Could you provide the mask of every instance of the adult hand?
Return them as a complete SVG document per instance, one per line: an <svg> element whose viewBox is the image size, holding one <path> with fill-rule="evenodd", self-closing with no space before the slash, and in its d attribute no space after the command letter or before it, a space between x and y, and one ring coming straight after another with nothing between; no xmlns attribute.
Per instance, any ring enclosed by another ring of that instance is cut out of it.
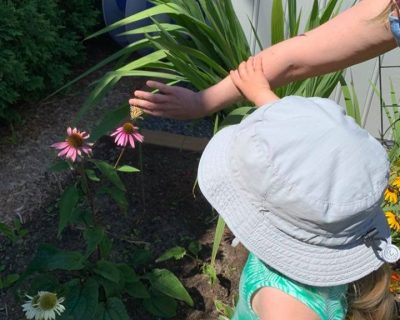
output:
<svg viewBox="0 0 400 320"><path fill-rule="evenodd" d="M194 119L203 117L207 115L207 111L205 106L200 97L200 94L186 88L176 86L171 86L155 81L150 80L145 83L150 88L160 90L156 93L139 90L135 90L134 95L135 97L129 100L129 104L141 108L143 112L150 115L182 120L187 119Z"/></svg>

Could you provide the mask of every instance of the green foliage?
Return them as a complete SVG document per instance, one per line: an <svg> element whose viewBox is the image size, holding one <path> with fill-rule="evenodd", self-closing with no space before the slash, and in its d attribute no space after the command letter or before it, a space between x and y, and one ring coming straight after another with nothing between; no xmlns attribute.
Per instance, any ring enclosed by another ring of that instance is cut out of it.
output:
<svg viewBox="0 0 400 320"><path fill-rule="evenodd" d="M390 147L389 154L389 158L393 166L397 168L399 164L400 154L400 109L397 96L394 85L392 79L390 82L390 101L389 103L382 98L382 94L375 85L371 83L373 89L377 96L380 97L382 105L389 123L389 127L383 132L381 132L381 139L391 139L393 142L393 146Z"/></svg>
<svg viewBox="0 0 400 320"><path fill-rule="evenodd" d="M198 241L191 241L188 246L187 250L197 258L202 248L202 246L200 242Z"/></svg>
<svg viewBox="0 0 400 320"><path fill-rule="evenodd" d="M60 216L58 230L58 236L59 236L67 224L71 222L72 213L78 203L80 196L78 188L74 184L65 189L61 197L59 204Z"/></svg>
<svg viewBox="0 0 400 320"><path fill-rule="evenodd" d="M21 223L19 219L15 219L11 225L10 226L4 223L0 222L0 235L3 235L10 240L10 241L15 242L20 239L27 235L28 232L27 229L23 228Z"/></svg>
<svg viewBox="0 0 400 320"><path fill-rule="evenodd" d="M34 0L14 1L2 0L0 6L0 24L2 28L0 35L0 119L15 120L17 116L10 106L19 102L36 100L44 96L47 92L61 86L66 76L70 74L71 66L84 60L84 48L81 41L93 28L98 22L98 13L94 7L95 0L47 1Z"/></svg>
<svg viewBox="0 0 400 320"><path fill-rule="evenodd" d="M271 22L275 22L271 26L271 39L276 43L305 32L318 26L335 16L340 8L341 1L337 0L329 0L324 7L321 8L318 0L314 0L312 8L306 20L306 25L305 30L299 32L299 27L302 14L297 12L296 0L291 0L287 1L287 7L289 22L287 25L284 13L282 0L274 0L273 5L273 11L271 17ZM276 93L281 97L291 95L310 96L329 97L332 92L338 83L343 71L336 72L300 81L293 82L276 90Z"/></svg>
<svg viewBox="0 0 400 320"><path fill-rule="evenodd" d="M108 229L99 222L95 199L107 193L126 212L129 204L126 197L127 189L120 175L129 175L140 171L130 165L118 165L125 148L121 149L121 153L114 165L102 160L82 157L77 162L59 161L50 168L54 173L70 169L75 179L63 192L58 203L59 215L58 236L62 234L68 226L79 225L84 243L80 250L72 251L62 250L49 244L41 244L23 276L12 274L0 279L0 289L7 286L30 279L30 290L34 295L38 291L49 290L65 298L65 309L60 318L64 320L85 319L112 319L117 320L130 319L122 299L129 297L140 300L149 312L162 318L175 316L179 300L193 307L193 300L177 277L168 270L155 268L153 257L148 245L143 248L132 247L133 257L129 263L114 262L110 258L112 250L112 241L109 236ZM162 255L156 262L172 258L179 259L186 255L186 249L179 247L174 247ZM9 237L15 236L10 230L3 228Z"/></svg>
<svg viewBox="0 0 400 320"><path fill-rule="evenodd" d="M35 257L31 262L28 268L29 272L40 271L65 270L80 270L84 268L85 258L83 255L76 251L64 251L47 244L44 244L39 247Z"/></svg>
<svg viewBox="0 0 400 320"><path fill-rule="evenodd" d="M96 313L94 319L105 320L130 320L125 307L121 299L114 297L110 297L112 298L107 299L107 301L100 304L96 311Z"/></svg>
<svg viewBox="0 0 400 320"><path fill-rule="evenodd" d="M353 117L357 124L361 126L362 125L361 121L361 117L360 108L357 96L353 84L351 84L351 89L349 89L349 84L347 84L343 77L342 78L341 76L340 81L342 92L344 98L346 109L346 114L352 117Z"/></svg>
<svg viewBox="0 0 400 320"><path fill-rule="evenodd" d="M20 277L20 275L16 273L12 273L5 275L1 274L4 272L5 267L4 265L0 265L0 290L5 289L13 285Z"/></svg>
<svg viewBox="0 0 400 320"><path fill-rule="evenodd" d="M217 273L215 268L215 264L204 263L201 269L203 274L204 274L209 278L209 282L211 285L216 283L218 279L217 277ZM216 250L218 250L220 242L219 244L218 242L214 242L213 245L213 249L215 246ZM216 245L215 243L216 243L218 244ZM221 220L223 221L222 218Z"/></svg>
<svg viewBox="0 0 400 320"><path fill-rule="evenodd" d="M234 308L226 304L219 300L214 300L214 304L219 314L220 314L218 320L225 320L230 319L233 317L234 313Z"/></svg>
<svg viewBox="0 0 400 320"><path fill-rule="evenodd" d="M81 319L99 319L94 317L99 304L98 300L99 296L99 284L93 278L89 278L82 286L80 279L74 279L66 283L63 287L61 291L65 298L65 304L66 310L58 319L64 320Z"/></svg>
<svg viewBox="0 0 400 320"><path fill-rule="evenodd" d="M186 252L185 248L178 246L171 248L164 252L160 257L156 259L156 262L160 262L165 261L171 259L179 260L183 258L186 254Z"/></svg>
<svg viewBox="0 0 400 320"><path fill-rule="evenodd" d="M149 279L151 284L153 288L169 297L183 301L189 305L193 307L194 303L192 299L186 290L178 279L173 273L166 269L154 269L149 275Z"/></svg>

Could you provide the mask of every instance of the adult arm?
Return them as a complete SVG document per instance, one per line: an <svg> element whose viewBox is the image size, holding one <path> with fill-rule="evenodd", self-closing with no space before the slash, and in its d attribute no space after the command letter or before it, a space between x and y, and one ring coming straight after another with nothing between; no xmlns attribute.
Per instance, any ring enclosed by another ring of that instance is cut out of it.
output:
<svg viewBox="0 0 400 320"><path fill-rule="evenodd" d="M280 87L294 81L339 70L380 55L396 47L395 41L387 24L375 18L384 10L390 0L363 0L326 23L302 35L286 40L268 48L259 53L262 59L263 71L272 88ZM147 82L148 86L160 90L160 94L152 94L141 90L135 91L136 98L131 99L129 103L143 108L146 113L154 115L180 119L198 118L218 111L240 100L242 97L229 76L205 90L197 92L178 87L169 87L158 82L152 81Z"/></svg>

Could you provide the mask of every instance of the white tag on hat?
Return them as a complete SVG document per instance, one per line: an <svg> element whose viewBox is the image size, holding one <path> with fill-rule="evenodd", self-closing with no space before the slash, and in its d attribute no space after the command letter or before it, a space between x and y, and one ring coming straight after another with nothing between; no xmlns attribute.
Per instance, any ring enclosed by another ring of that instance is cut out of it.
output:
<svg viewBox="0 0 400 320"><path fill-rule="evenodd" d="M381 256L384 261L388 263L393 263L397 262L400 258L400 249L396 246L392 244L387 244L381 253Z"/></svg>

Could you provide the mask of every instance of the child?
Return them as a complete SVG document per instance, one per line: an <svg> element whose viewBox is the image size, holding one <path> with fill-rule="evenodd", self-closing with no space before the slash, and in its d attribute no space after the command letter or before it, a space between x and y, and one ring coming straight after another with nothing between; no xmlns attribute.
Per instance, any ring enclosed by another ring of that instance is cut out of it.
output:
<svg viewBox="0 0 400 320"><path fill-rule="evenodd" d="M239 124L222 129L211 140L204 151L199 164L198 181L202 193L223 218L233 233L250 252L240 280L239 299L233 320L343 320L347 315L353 320L394 320L394 301L389 291L390 271L388 264L396 262L400 257L400 250L391 244L390 231L380 205L383 192L387 184L389 165L385 151L378 141L346 115L343 108L328 99L290 96L280 99L272 92L263 74L261 59L251 58L230 75L235 85L245 97L259 107Z"/></svg>

